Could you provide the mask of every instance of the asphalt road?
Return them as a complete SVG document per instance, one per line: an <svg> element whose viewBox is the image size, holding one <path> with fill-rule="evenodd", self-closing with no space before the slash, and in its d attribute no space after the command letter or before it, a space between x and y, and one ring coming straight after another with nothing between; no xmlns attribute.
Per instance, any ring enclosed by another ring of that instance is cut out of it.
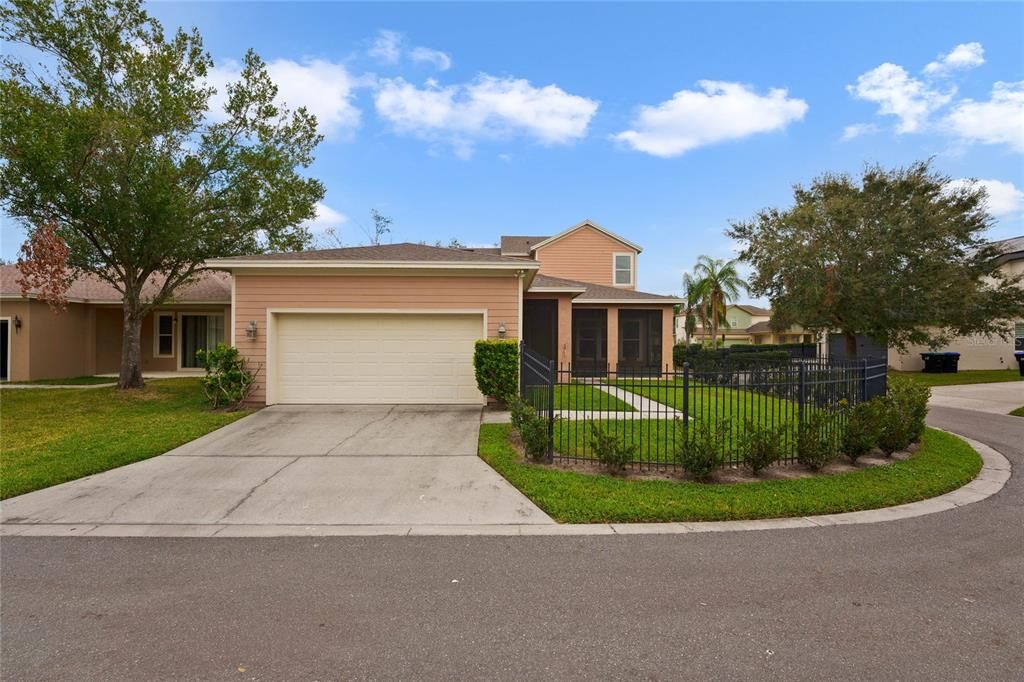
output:
<svg viewBox="0 0 1024 682"><path fill-rule="evenodd" d="M5 680L84 679L593 678L842 679L1022 679L1024 664L1024 419L935 408L929 422L986 442L1009 457L1017 469L1003 491L992 498L949 512L883 524L755 532L644 536L560 537L426 537L237 539L5 538L0 542L1 674Z"/></svg>

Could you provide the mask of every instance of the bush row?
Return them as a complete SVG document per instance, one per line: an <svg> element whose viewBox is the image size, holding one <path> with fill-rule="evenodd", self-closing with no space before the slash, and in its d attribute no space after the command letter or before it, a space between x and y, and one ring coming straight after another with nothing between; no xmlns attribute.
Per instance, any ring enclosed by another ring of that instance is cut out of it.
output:
<svg viewBox="0 0 1024 682"><path fill-rule="evenodd" d="M878 447L888 456L919 441L924 431L930 390L907 379L893 378L888 394L850 407L843 405L842 412L814 411L808 415L796 432L796 457L798 462L816 471L831 463L841 452L853 462ZM701 420L688 422L676 419L680 437L675 460L684 471L698 480L705 480L722 465L731 424L728 419L712 423ZM776 463L783 457L783 431L746 420L739 445L744 453L744 464L756 474ZM595 458L611 473L619 473L635 459L638 443L622 443L595 422L591 422L589 443ZM519 418L513 409L513 425L517 423L529 456L533 457L528 441L535 438L538 450L547 451L547 422L526 405L529 415ZM535 429L539 432L535 437L530 433Z"/></svg>

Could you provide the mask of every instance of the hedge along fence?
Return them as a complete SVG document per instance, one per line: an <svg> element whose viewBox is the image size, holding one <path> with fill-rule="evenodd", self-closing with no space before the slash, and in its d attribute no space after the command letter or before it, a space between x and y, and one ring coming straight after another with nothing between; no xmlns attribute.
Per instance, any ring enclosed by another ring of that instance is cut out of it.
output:
<svg viewBox="0 0 1024 682"><path fill-rule="evenodd" d="M761 353L732 356L700 371L689 368L642 374L608 372L599 377L581 376L568 366L552 370L549 382L524 395L540 415L551 414L553 458L563 461L614 463L616 467L714 470L719 466L744 464L759 469L772 462L802 462L814 468L836 456L842 447L850 407L885 392L886 370L885 361L865 362L781 359L757 361ZM632 403L633 410L613 411L586 398L596 390ZM545 388L556 396L560 408L545 402Z"/></svg>
<svg viewBox="0 0 1024 682"><path fill-rule="evenodd" d="M484 340L476 340L473 359L477 386L484 395L502 402L506 402L517 394L519 381L519 344L512 340Z"/></svg>
<svg viewBox="0 0 1024 682"><path fill-rule="evenodd" d="M764 362L769 360L781 362L791 359L813 359L817 357L817 346L813 344L737 344L721 348L711 348L696 344L677 343L673 348L673 365L678 369L688 362L692 368L697 369L716 363L720 364L727 359L740 361L753 355Z"/></svg>

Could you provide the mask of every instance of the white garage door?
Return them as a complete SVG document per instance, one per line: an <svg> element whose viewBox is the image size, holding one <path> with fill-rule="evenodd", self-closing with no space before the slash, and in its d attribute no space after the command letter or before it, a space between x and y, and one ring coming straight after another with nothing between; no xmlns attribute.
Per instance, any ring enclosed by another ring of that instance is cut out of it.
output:
<svg viewBox="0 0 1024 682"><path fill-rule="evenodd" d="M290 313L276 315L272 352L275 371L273 402L309 404L409 403L416 404L447 403L480 404L482 397L476 386L472 362L474 342L484 334L482 314L309 314Z"/></svg>

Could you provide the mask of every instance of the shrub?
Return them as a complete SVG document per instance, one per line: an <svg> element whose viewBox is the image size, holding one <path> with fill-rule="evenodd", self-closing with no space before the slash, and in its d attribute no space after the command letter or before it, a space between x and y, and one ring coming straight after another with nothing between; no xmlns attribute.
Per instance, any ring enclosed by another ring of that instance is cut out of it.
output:
<svg viewBox="0 0 1024 682"><path fill-rule="evenodd" d="M590 444L597 459L604 465L608 472L613 474L621 472L623 468L633 460L637 451L637 443L621 444L614 435L608 433L596 423L592 421L589 424L591 435Z"/></svg>
<svg viewBox="0 0 1024 682"><path fill-rule="evenodd" d="M681 433L680 445L674 457L682 469L700 481L705 481L722 462L722 445L728 431L728 420L710 424L701 420L691 423L677 418L676 424Z"/></svg>
<svg viewBox="0 0 1024 682"><path fill-rule="evenodd" d="M878 445L883 428L884 406L881 399L876 398L869 401L861 402L853 407L845 406L847 418L846 426L842 441L842 451L853 462L870 451Z"/></svg>
<svg viewBox="0 0 1024 682"><path fill-rule="evenodd" d="M836 443L828 428L828 415L823 412L816 412L807 417L798 429L797 444L797 461L815 471L819 470L832 461L836 455Z"/></svg>
<svg viewBox="0 0 1024 682"><path fill-rule="evenodd" d="M535 461L545 460L549 452L549 434L547 420L539 415L531 404L514 395L507 400L511 413L511 422L513 426L519 433L527 457Z"/></svg>
<svg viewBox="0 0 1024 682"><path fill-rule="evenodd" d="M762 426L748 419L745 426L745 433L741 440L741 446L743 450L743 463L756 474L778 461L782 454L780 433L768 426Z"/></svg>
<svg viewBox="0 0 1024 682"><path fill-rule="evenodd" d="M473 358L477 385L482 394L506 403L518 390L519 353L518 342L510 340L477 340L475 346Z"/></svg>
<svg viewBox="0 0 1024 682"><path fill-rule="evenodd" d="M254 383L262 365L257 366L255 372L248 369L246 360L235 347L223 343L208 351L198 350L195 357L205 370L202 386L207 399L214 408L237 409L258 385Z"/></svg>
<svg viewBox="0 0 1024 682"><path fill-rule="evenodd" d="M888 455L907 447L921 438L925 427L925 419L927 415L927 403L931 393L927 387L919 385L911 380L899 377L891 377L889 382L887 395L881 398L882 404L882 426L878 445Z"/></svg>

